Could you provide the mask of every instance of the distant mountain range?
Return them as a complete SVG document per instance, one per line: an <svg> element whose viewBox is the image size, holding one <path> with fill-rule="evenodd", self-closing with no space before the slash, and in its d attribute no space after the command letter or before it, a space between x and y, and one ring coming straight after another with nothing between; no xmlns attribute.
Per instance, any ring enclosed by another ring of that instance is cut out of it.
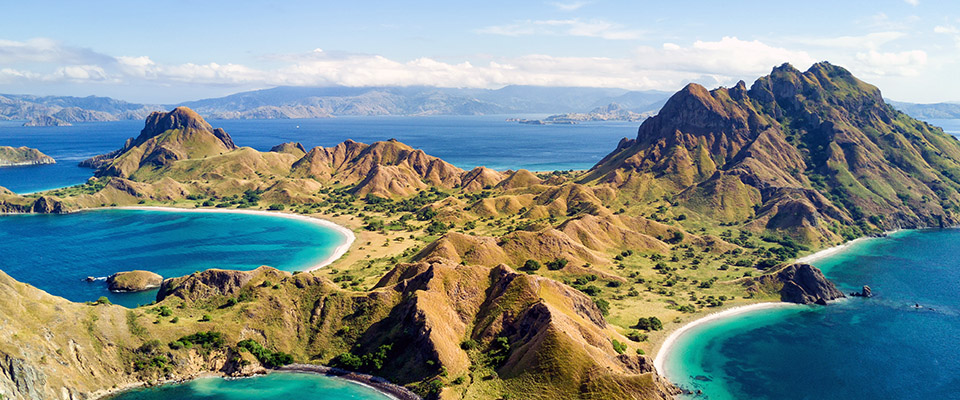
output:
<svg viewBox="0 0 960 400"><path fill-rule="evenodd" d="M210 119L275 119L320 118L339 116L538 114L588 113L597 108L615 104L628 112L649 115L659 110L671 93L658 91L630 91L626 89L522 86L513 85L498 89L464 89L417 86L409 87L283 87L243 92L227 96L173 104L137 104L106 97L74 97L62 96L0 95L0 120L25 120L29 126L65 125L71 123L124 120L141 120L154 111L166 110L176 106L188 106ZM927 104L890 102L896 107L917 118L960 118L960 104L947 103Z"/></svg>
<svg viewBox="0 0 960 400"><path fill-rule="evenodd" d="M960 119L960 104L956 103L942 103L922 104L902 102L892 101L888 101L889 104L915 118L922 119Z"/></svg>
<svg viewBox="0 0 960 400"><path fill-rule="evenodd" d="M616 102L625 109L640 113L658 110L670 95L666 92L654 91L630 91L621 89L560 87L508 86L500 89L460 89L425 87L326 87L322 88L284 87L244 92L223 97L199 100L173 105L154 105L130 103L105 97L70 97L15 95L0 95L0 120L26 120L31 125L46 125L67 123L143 119L151 112L179 106L187 106L212 119L271 119L320 118L338 116L417 115L472 115L583 112Z"/></svg>

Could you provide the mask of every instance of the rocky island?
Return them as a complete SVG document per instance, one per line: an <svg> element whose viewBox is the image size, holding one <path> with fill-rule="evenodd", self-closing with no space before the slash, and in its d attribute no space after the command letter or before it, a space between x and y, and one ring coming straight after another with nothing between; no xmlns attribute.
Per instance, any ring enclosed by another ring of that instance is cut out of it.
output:
<svg viewBox="0 0 960 400"><path fill-rule="evenodd" d="M117 292L132 292L143 291L160 287L163 281L163 277L153 272L140 270L120 272L107 277L106 282L110 291Z"/></svg>
<svg viewBox="0 0 960 400"><path fill-rule="evenodd" d="M48 115L43 116L35 117L24 123L22 126L27 127L53 127L72 126L72 124L52 116Z"/></svg>
<svg viewBox="0 0 960 400"><path fill-rule="evenodd" d="M82 398L113 387L191 377L204 372L239 374L254 367L273 368L290 362L321 364L384 378L426 398L580 398L667 399L679 392L654 369L651 357L672 330L717 310L761 302L823 303L843 295L814 267L793 262L801 254L893 228L955 225L960 217L960 143L938 128L913 119L887 104L878 90L840 67L821 62L802 72L785 63L751 84L710 90L692 83L672 96L661 109L587 172L496 171L481 167L467 171L392 139L366 144L348 140L334 146L308 149L291 142L265 152L240 146L189 108L150 114L141 133L115 151L90 161L96 176L84 185L25 197L0 191L0 209L63 212L108 205L268 209L326 218L352 229L358 237L348 253L327 268L292 274L265 267L248 272L209 270L163 280L155 304L130 310L116 305L70 303L0 274L5 299L0 306L0 392L14 398ZM21 332L52 332L48 337Z"/></svg>
<svg viewBox="0 0 960 400"><path fill-rule="evenodd" d="M610 105L595 108L588 113L570 113L554 115L549 116L541 120L534 120L518 118L510 118L505 121L512 122L517 122L523 124L541 125L562 124L576 124L580 122L591 121L641 121L651 116L656 113L637 113L626 109L616 103L608 104Z"/></svg>
<svg viewBox="0 0 960 400"><path fill-rule="evenodd" d="M25 147L16 148L8 146L0 146L0 167L19 166L51 164L57 163L53 158L46 155L36 149Z"/></svg>

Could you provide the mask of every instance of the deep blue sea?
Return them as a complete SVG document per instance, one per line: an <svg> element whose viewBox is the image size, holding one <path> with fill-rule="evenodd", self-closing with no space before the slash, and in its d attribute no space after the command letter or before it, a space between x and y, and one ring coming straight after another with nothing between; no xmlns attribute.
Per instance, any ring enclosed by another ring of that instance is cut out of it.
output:
<svg viewBox="0 0 960 400"><path fill-rule="evenodd" d="M131 390L109 398L109 400L168 400L172 399L185 400L246 400L250 399L265 400L288 400L292 399L305 400L387 400L391 398L371 388L341 379L314 374L296 373L274 373L267 375L241 379L202 378L181 384L169 384L156 387Z"/></svg>
<svg viewBox="0 0 960 400"><path fill-rule="evenodd" d="M960 229L901 231L886 238L860 241L841 253L814 263L846 293L859 289L864 283L872 287L875 298L849 298L825 307L805 306L757 311L701 325L680 337L667 358L665 367L668 378L688 390L704 392L698 399L960 399L960 257Z"/></svg>
<svg viewBox="0 0 960 400"><path fill-rule="evenodd" d="M622 137L636 137L639 122L589 122L576 125L551 125L537 126L504 121L509 116L432 116L428 117L349 117L297 120L209 120L213 126L223 128L231 135L238 146L247 146L263 151L283 142L300 141L307 149L317 146L333 146L347 139L368 143L394 138L464 169L482 166L500 170L508 169L551 170L588 169L614 149ZM54 165L0 168L0 185L19 193L27 193L79 184L92 176L92 170L78 167L77 163L94 155L105 153L119 148L127 138L137 136L143 127L143 121L126 121L76 124L69 127L21 127L22 122L0 121L0 145L33 147L53 157L59 163Z"/></svg>
<svg viewBox="0 0 960 400"><path fill-rule="evenodd" d="M104 281L85 282L86 276L104 277L117 272L139 269L153 271L166 278L185 275L210 268L247 270L266 265L289 271L312 267L330 256L345 239L338 231L307 222L293 219L259 215L228 213L121 210L106 209L59 215L0 215L0 268L14 278L73 301L91 301L105 295L114 303L132 307L155 300L156 290L133 293L110 293Z"/></svg>

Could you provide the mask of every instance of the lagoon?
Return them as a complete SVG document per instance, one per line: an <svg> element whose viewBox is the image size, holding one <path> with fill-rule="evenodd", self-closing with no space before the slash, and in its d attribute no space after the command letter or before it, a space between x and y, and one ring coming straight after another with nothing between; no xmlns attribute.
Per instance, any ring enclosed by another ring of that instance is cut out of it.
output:
<svg viewBox="0 0 960 400"><path fill-rule="evenodd" d="M105 295L114 303L131 307L152 302L157 290L132 293L110 293L104 281L84 282L87 277L105 277L117 272L138 269L153 271L166 278L180 276L211 268L251 270L265 264L287 271L308 269L329 260L349 238L343 232L305 220L266 215L226 212L201 212L145 210L102 209L63 215L29 214L0 216L0 268L17 280L31 284L54 295L61 296L73 301L91 301Z"/></svg>

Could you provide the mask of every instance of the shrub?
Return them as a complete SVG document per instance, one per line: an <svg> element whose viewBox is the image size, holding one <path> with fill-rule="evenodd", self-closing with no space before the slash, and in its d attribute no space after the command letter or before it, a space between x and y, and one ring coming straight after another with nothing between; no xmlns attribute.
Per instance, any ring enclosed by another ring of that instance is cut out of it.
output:
<svg viewBox="0 0 960 400"><path fill-rule="evenodd" d="M238 343L237 347L243 350L247 350L252 354L264 365L271 368L274 368L293 363L293 357L289 354L278 351L274 352L264 347L257 342L251 339L247 339Z"/></svg>
<svg viewBox="0 0 960 400"><path fill-rule="evenodd" d="M547 262L546 266L550 270L560 270L564 268L568 263L568 262L569 261L564 258L558 258L554 260Z"/></svg>
<svg viewBox="0 0 960 400"><path fill-rule="evenodd" d="M540 269L541 265L537 260L527 259L521 268L521 270L528 271L536 271Z"/></svg>
<svg viewBox="0 0 960 400"><path fill-rule="evenodd" d="M603 299L595 299L595 303L599 310L601 311L602 315L607 316L609 313L609 302Z"/></svg>
<svg viewBox="0 0 960 400"><path fill-rule="evenodd" d="M95 303L95 305L99 305L103 304L106 305L110 305L113 303L105 296L100 296Z"/></svg>
<svg viewBox="0 0 960 400"><path fill-rule="evenodd" d="M285 209L285 206L282 204L271 204L268 208L269 210L276 211L281 211Z"/></svg>
<svg viewBox="0 0 960 400"><path fill-rule="evenodd" d="M642 342L648 340L648 335L644 333L642 333L638 331L631 331L626 335L628 339L629 339L636 342Z"/></svg>
<svg viewBox="0 0 960 400"><path fill-rule="evenodd" d="M624 343L622 343L615 339L612 340L612 345L615 351L619 354L624 354L628 346Z"/></svg>
<svg viewBox="0 0 960 400"><path fill-rule="evenodd" d="M635 327L638 329L641 329L649 331L653 331L662 330L663 328L662 322L655 316L649 317L641 317Z"/></svg>
<svg viewBox="0 0 960 400"><path fill-rule="evenodd" d="M469 339L461 343L460 347L464 350L471 350L477 347L477 343L474 339Z"/></svg>

